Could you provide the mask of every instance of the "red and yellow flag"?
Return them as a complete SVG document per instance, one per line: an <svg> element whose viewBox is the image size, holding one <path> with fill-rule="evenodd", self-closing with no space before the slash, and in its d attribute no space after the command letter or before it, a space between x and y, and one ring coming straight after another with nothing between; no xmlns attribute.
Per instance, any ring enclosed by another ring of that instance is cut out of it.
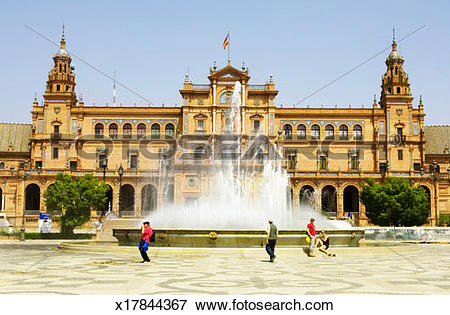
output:
<svg viewBox="0 0 450 315"><path fill-rule="evenodd" d="M223 48L224 50L229 43L229 33L228 33L223 43Z"/></svg>

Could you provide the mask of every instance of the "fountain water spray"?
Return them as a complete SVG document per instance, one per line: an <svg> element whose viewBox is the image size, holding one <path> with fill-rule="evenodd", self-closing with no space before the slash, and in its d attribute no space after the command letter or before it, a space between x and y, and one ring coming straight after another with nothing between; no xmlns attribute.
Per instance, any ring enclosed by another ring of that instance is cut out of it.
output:
<svg viewBox="0 0 450 315"><path fill-rule="evenodd" d="M273 220L280 228L304 229L310 217L315 217L318 227L325 228L336 227L323 216L310 207L299 209L292 209L292 205L289 176L282 166L282 154L271 145L257 147L259 136L254 137L253 145L257 154L250 155L250 159L243 159L250 152L242 153L241 138L241 83L236 81L229 113L230 124L227 132L224 136L229 147L233 148L237 159L226 159L222 158L206 166L199 165L197 172L198 180L195 187L201 191L201 196L196 200L181 206L176 206L164 204L149 214L147 218L157 228L222 229L258 229L265 228L269 219ZM159 173L167 176L165 169ZM162 180L160 184L169 182ZM161 167L167 167L162 162ZM166 187L159 187L165 191ZM252 146L249 142L248 147ZM261 159L262 154L265 158Z"/></svg>

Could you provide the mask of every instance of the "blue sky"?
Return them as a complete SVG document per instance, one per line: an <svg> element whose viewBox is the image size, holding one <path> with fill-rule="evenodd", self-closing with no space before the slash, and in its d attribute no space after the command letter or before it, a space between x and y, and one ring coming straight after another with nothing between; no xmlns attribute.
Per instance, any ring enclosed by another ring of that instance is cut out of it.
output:
<svg viewBox="0 0 450 315"><path fill-rule="evenodd" d="M33 97L36 92L41 100L48 74L52 66L52 57L58 49L25 27L27 25L56 41L60 40L62 24L65 24L67 48L72 53L112 76L115 69L118 80L156 105L168 105L181 104L179 91L188 68L191 80L196 83L206 83L209 69L215 59L219 67L226 65L226 52L221 47L227 31L231 32L231 63L239 69L245 60L253 83L264 83L272 73L279 92L276 105L291 106L391 44L393 24L399 39L422 26L427 26L399 44L400 52L405 59L404 68L409 75L415 107L422 93L426 115L426 124L448 124L450 115L450 68L448 62L450 54L450 29L448 19L450 2L444 1L417 2L405 1L251 1L6 1L0 3L0 33L3 44L0 53L1 122L30 122ZM384 61L389 52L387 51L297 106L326 107L371 106L374 93L379 99L381 78L386 68ZM83 94L86 104L103 104L112 102L112 81L75 58L72 63L76 69L77 95ZM116 103L145 105L147 101L118 86Z"/></svg>

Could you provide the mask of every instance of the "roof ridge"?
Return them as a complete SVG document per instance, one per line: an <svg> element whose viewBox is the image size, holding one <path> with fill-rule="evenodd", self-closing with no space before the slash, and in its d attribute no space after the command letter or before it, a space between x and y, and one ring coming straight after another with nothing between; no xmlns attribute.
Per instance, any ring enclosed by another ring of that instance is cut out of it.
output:
<svg viewBox="0 0 450 315"><path fill-rule="evenodd" d="M0 124L5 125L27 125L32 126L32 123L16 123L4 122L0 122Z"/></svg>

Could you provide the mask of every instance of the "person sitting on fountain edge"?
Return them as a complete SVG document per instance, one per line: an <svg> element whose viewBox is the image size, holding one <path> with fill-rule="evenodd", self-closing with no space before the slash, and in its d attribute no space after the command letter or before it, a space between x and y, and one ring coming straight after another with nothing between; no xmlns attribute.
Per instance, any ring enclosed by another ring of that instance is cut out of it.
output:
<svg viewBox="0 0 450 315"><path fill-rule="evenodd" d="M152 236L153 232L152 227L151 229L150 224L148 221L144 222L143 223L141 229L142 234L141 239L138 246L139 246L139 250L143 260L141 263L148 262L150 262L150 260L146 252L147 252L150 242L150 237Z"/></svg>
<svg viewBox="0 0 450 315"><path fill-rule="evenodd" d="M310 239L309 252L308 256L311 257L315 257L315 255L313 253L315 245L316 239L315 235L316 235L315 231L315 227L314 223L315 219L311 217L310 222L307 226L306 232Z"/></svg>
<svg viewBox="0 0 450 315"><path fill-rule="evenodd" d="M266 251L270 257L270 262L273 262L276 257L274 253L275 249L275 247L278 237L278 229L276 225L274 225L272 220L269 220L269 226L267 230L266 243Z"/></svg>
<svg viewBox="0 0 450 315"><path fill-rule="evenodd" d="M317 240L317 246L319 249L319 251L327 255L327 256L331 256L335 257L337 255L333 254L332 254L328 251L329 247L329 238L326 234L325 231L321 231Z"/></svg>

